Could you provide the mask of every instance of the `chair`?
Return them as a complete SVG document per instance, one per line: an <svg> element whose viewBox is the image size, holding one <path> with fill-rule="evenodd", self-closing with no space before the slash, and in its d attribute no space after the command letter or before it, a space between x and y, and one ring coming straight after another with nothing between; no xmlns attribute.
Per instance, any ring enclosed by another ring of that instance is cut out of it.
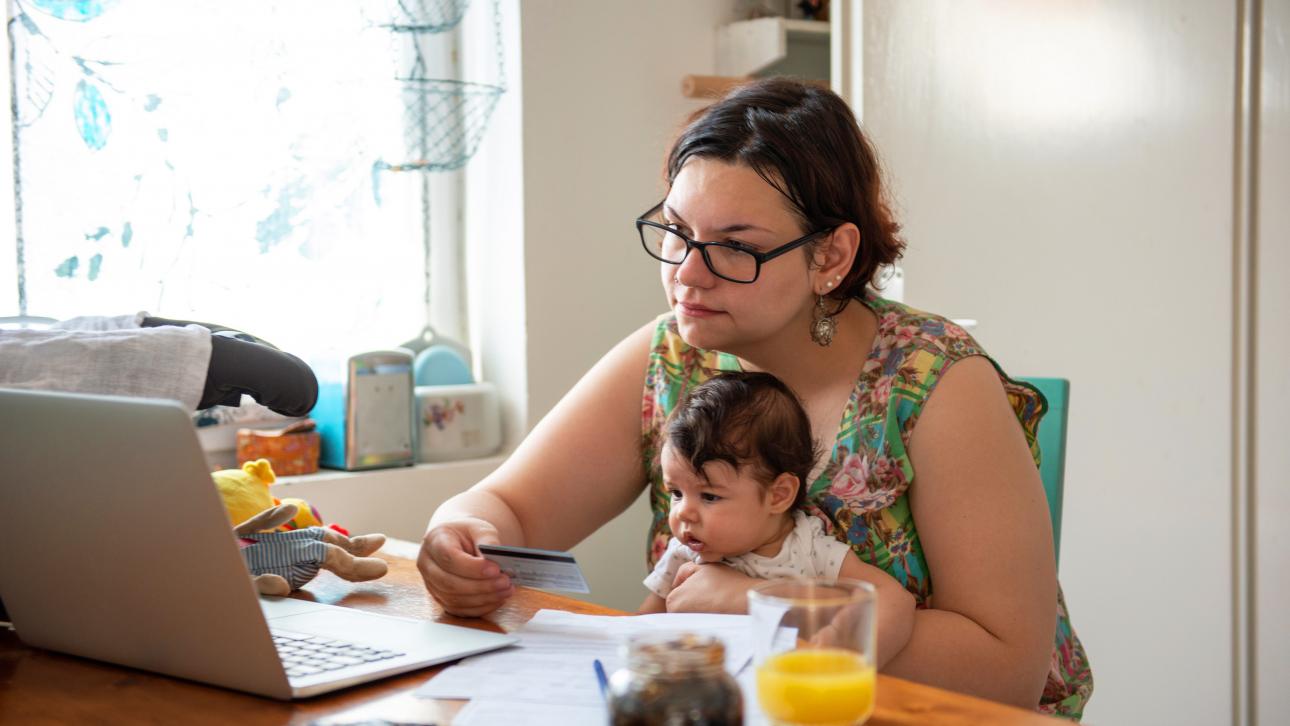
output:
<svg viewBox="0 0 1290 726"><path fill-rule="evenodd" d="M1040 425L1038 432L1038 440L1041 456L1040 473L1047 499L1052 524L1054 552L1059 563L1067 422L1067 408L1070 392L1070 383L1067 379L1052 378L1022 377L1018 379L1037 388L1047 400L1049 408Z"/></svg>

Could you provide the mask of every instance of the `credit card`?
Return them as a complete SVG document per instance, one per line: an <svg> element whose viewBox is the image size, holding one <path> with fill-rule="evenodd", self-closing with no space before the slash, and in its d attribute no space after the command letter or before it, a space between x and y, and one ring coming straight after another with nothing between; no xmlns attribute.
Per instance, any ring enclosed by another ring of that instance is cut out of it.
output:
<svg viewBox="0 0 1290 726"><path fill-rule="evenodd" d="M568 552L501 545L477 544L481 556L497 564L503 572L507 574L515 584L537 589L584 593L589 593L590 589L573 555Z"/></svg>

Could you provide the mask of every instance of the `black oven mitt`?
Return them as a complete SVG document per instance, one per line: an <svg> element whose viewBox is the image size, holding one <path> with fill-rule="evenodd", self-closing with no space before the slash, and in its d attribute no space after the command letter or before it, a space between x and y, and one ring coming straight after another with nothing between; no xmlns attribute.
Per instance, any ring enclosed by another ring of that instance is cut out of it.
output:
<svg viewBox="0 0 1290 726"><path fill-rule="evenodd" d="M318 383L312 369L298 357L280 350L268 342L243 332L212 324L152 317L145 317L141 323L142 327L199 325L211 329L211 356L199 409L217 405L238 406L242 395L248 395L262 405L282 415L294 417L304 416L314 407L318 396Z"/></svg>

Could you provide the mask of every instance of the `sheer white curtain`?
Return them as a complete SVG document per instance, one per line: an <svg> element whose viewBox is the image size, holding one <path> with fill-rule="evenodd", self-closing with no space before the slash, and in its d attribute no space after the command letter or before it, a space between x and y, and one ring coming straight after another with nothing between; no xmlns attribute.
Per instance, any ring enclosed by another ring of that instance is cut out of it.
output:
<svg viewBox="0 0 1290 726"><path fill-rule="evenodd" d="M62 318L77 315L130 313L138 310L241 327L290 350L306 353L337 347L351 351L394 345L415 335L426 318L420 180L414 175L379 170L379 161L400 161L403 117L391 33L383 26L386 3L295 0L236 0L232 2L13 0L8 27L13 48L17 233L5 254L16 260L20 310L0 311Z"/></svg>

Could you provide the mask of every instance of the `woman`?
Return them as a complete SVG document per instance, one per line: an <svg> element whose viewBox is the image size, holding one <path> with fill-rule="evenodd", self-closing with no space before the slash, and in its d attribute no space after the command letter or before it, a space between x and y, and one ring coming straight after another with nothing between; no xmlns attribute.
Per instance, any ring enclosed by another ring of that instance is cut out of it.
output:
<svg viewBox="0 0 1290 726"><path fill-rule="evenodd" d="M768 79L742 87L694 117L668 154L666 198L636 222L643 246L658 262L671 313L640 328L610 351L546 417L502 467L472 489L446 502L433 516L418 563L430 592L453 614L482 615L498 607L512 592L508 579L475 552L479 542L567 549L621 512L649 485L654 512L648 564L652 565L668 542L668 499L657 461L662 423L686 390L723 370L765 371L779 377L800 397L818 441L830 452L809 478L808 510L825 519L836 536L914 595L913 629L885 673L1077 719L1092 689L1091 674L1060 597L1045 496L1036 466L1034 434L1046 404L1036 390L1009 379L964 331L946 320L884 300L867 290L880 266L897 260L904 245L888 209L874 154L844 102L827 90L785 79ZM670 611L742 612L752 580L721 564L688 564L681 569L665 603Z"/></svg>

